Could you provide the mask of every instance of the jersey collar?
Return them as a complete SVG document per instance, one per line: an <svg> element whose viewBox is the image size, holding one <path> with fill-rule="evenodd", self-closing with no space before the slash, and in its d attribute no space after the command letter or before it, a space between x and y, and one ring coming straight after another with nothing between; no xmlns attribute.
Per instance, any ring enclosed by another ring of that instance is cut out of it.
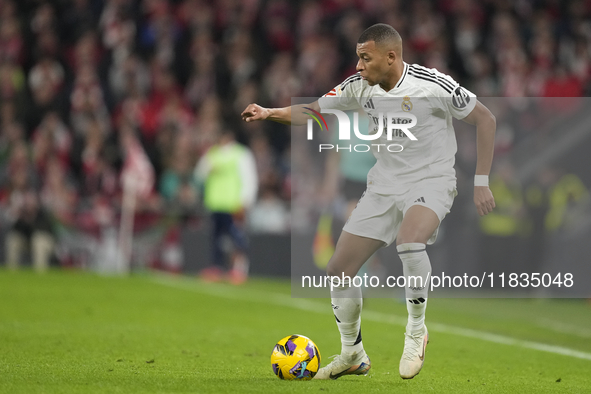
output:
<svg viewBox="0 0 591 394"><path fill-rule="evenodd" d="M399 88L402 84L408 72L409 66L405 61L404 63L404 70L398 82L395 86L394 89Z"/></svg>
<svg viewBox="0 0 591 394"><path fill-rule="evenodd" d="M408 64L404 62L404 69L402 74L400 78L396 84L389 92L391 92L400 87L405 79L406 76L408 72L409 66ZM381 90L382 88L382 91L386 92L382 87L378 85Z"/></svg>

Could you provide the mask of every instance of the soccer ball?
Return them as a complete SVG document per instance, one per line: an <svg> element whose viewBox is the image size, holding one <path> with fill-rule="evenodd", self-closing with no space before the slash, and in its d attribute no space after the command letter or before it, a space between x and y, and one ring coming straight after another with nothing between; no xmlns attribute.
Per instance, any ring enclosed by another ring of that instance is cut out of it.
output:
<svg viewBox="0 0 591 394"><path fill-rule="evenodd" d="M291 335L280 340L273 349L271 360L273 371L280 379L291 380L309 380L313 378L320 367L321 357L319 350L313 341L306 337L301 335Z"/></svg>

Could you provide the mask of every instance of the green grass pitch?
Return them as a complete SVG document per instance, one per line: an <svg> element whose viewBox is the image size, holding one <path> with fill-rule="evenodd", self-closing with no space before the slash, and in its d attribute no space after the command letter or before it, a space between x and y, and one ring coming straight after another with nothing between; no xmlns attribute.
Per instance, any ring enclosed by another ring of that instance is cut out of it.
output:
<svg viewBox="0 0 591 394"><path fill-rule="evenodd" d="M276 341L292 333L303 334L313 339L319 347L324 365L340 350L339 334L327 299L291 299L289 284L286 280L253 279L243 286L235 287L225 284L206 284L193 278L141 275L124 278L103 277L81 272L53 271L46 275L37 275L29 271L11 272L0 269L0 393L317 393L364 393L368 392L427 393L591 393L591 304L584 300L430 299L426 315L432 343L427 348L425 366L418 376L406 382L398 377L398 365L403 343L404 303L396 300L367 299L362 326L365 347L373 363L369 375L344 377L336 381L282 381L273 375L269 356Z"/></svg>

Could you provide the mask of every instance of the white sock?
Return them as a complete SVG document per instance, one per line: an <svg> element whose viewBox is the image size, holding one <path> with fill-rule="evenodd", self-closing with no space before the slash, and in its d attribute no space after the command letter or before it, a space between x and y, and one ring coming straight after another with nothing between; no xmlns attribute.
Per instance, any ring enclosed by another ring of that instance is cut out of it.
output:
<svg viewBox="0 0 591 394"><path fill-rule="evenodd" d="M428 288L431 272L431 266L429 258L426 252L426 245L422 243L406 243L397 246L397 250L403 264L403 273L406 278L407 285L405 291L407 302L408 317L407 332L411 334L422 332L424 324L428 295ZM418 277L422 278L422 282L417 280L409 279L411 277Z"/></svg>
<svg viewBox="0 0 591 394"><path fill-rule="evenodd" d="M360 328L361 320L360 316L363 302L361 288L353 286L342 285L331 289L331 302L337 325L340 332L342 345L341 354L357 352L359 355L363 354L363 347Z"/></svg>

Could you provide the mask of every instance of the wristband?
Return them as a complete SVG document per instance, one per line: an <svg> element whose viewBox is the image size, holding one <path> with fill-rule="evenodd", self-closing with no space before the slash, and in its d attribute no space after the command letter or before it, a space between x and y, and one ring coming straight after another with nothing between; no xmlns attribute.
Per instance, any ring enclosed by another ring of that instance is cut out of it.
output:
<svg viewBox="0 0 591 394"><path fill-rule="evenodd" d="M489 185L489 176L487 175L475 175L474 178L474 186L483 186L488 187Z"/></svg>

